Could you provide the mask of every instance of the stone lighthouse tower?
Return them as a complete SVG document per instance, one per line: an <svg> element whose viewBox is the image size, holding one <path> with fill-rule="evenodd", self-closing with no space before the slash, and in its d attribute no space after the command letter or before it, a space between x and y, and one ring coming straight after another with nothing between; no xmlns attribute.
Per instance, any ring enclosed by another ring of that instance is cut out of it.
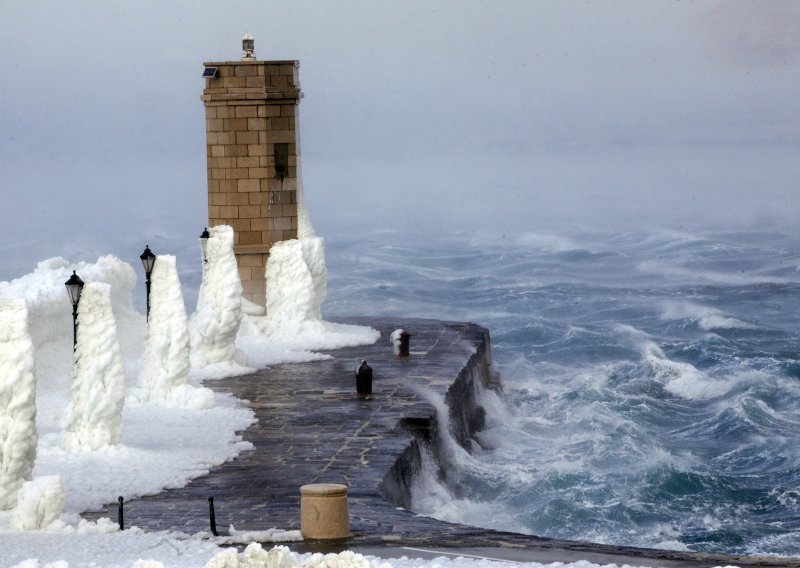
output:
<svg viewBox="0 0 800 568"><path fill-rule="evenodd" d="M248 32L243 39L243 56L239 61L204 62L205 89L201 98L205 106L208 184L208 226L225 224L233 227L235 236L234 247L245 297L259 306L265 306L265 267L271 245L277 241L297 238L297 158L299 151L296 128L297 106L302 95L298 80L298 60L268 61L255 59L253 38Z"/></svg>

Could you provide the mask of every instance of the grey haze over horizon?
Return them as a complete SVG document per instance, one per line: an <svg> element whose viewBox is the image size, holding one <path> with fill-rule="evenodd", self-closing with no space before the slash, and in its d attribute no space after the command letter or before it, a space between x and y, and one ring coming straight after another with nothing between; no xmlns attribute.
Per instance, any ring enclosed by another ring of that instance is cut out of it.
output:
<svg viewBox="0 0 800 568"><path fill-rule="evenodd" d="M60 255L76 261L134 243L151 243L161 251L193 241L206 223L206 177L202 61L239 59L241 35L252 32L259 59L298 59L304 99L300 105L304 187L312 220L321 236L387 229L416 232L501 234L578 228L727 227L757 229L793 225L800 215L800 3L791 0L546 2L542 1L272 2L21 2L0 0L0 44L5 57L0 87L0 157L6 240L0 247L0 281L17 277L44 257Z"/></svg>

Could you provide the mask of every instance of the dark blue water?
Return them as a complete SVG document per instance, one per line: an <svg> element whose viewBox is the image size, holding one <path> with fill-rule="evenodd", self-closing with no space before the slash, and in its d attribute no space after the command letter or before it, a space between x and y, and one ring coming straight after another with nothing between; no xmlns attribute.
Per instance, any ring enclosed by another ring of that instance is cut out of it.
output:
<svg viewBox="0 0 800 568"><path fill-rule="evenodd" d="M448 483L424 475L415 494L415 508L422 513L476 525L543 535L610 543L734 553L800 554L800 232L778 230L758 232L670 232L529 234L512 237L472 236L433 238L394 233L348 238L328 237L329 298L324 307L326 316L376 314L475 321L491 329L495 361L505 383L505 401L486 396L491 422L472 455L454 450Z"/></svg>

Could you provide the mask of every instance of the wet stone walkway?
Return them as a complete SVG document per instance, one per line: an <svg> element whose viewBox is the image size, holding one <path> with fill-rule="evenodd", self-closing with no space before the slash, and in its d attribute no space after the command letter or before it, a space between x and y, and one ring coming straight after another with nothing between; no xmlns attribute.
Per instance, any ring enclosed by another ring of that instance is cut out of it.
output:
<svg viewBox="0 0 800 568"><path fill-rule="evenodd" d="M295 550L339 550L347 548L374 553L390 548L399 550L395 555L415 556L413 549L452 550L510 560L547 562L586 559L596 562L656 566L708 566L727 565L800 566L800 559L741 558L659 551L539 538L442 522L414 514L387 501L378 486L412 442L415 424L418 432L434 419L435 411L418 393L422 390L434 391L443 398L474 352L489 350L489 332L476 324L414 319L350 318L344 322L372 326L382 333L375 345L334 350L332 360L274 366L251 375L207 382L206 386L222 392L232 392L254 411L257 421L241 435L255 447L181 488L125 502L125 523L149 530L175 530L191 533L209 530L207 497L214 496L217 526L222 535L232 523L237 530L299 529L299 486L317 482L342 483L348 486L351 537L342 541L291 543ZM373 394L368 400L356 396L354 370L363 358L374 368ZM389 339L390 332L400 327L412 333L410 358L395 358ZM115 502L100 510L83 515L91 520L104 515L116 520L117 506Z"/></svg>

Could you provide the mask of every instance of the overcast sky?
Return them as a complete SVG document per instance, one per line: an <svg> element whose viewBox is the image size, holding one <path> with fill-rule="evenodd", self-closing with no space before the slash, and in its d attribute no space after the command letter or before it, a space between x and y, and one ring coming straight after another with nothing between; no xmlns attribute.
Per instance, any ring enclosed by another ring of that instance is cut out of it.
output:
<svg viewBox="0 0 800 568"><path fill-rule="evenodd" d="M259 59L299 59L303 99L300 108L304 182L311 219L322 236L383 226L414 231L551 231L563 227L720 225L765 227L800 220L800 2L789 0L679 1L388 1L114 2L48 2L0 0L0 103L0 179L6 240L0 247L3 257L39 260L44 249L71 258L127 242L159 242L196 237L206 223L206 185L202 61L239 59L243 32L253 33ZM0 280L13 278L18 265L0 259Z"/></svg>

